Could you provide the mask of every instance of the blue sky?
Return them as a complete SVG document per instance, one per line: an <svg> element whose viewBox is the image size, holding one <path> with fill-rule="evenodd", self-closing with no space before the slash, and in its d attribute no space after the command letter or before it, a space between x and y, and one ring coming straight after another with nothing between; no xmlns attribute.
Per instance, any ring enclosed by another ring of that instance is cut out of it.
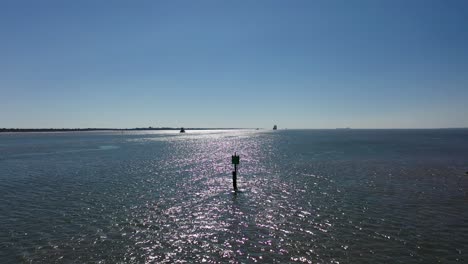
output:
<svg viewBox="0 0 468 264"><path fill-rule="evenodd" d="M468 127L468 1L382 1L116 1L38 1L6 0L0 3L0 127L133 127L164 126L207 127L271 127L276 123L281 128L325 128L346 127L361 128Z"/></svg>

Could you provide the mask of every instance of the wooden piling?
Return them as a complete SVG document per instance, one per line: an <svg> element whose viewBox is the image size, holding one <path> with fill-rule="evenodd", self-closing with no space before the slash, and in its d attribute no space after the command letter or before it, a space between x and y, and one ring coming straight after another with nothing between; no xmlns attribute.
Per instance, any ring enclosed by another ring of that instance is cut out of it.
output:
<svg viewBox="0 0 468 264"><path fill-rule="evenodd" d="M237 186L237 166L240 162L240 157L235 153L232 157L232 163L234 166L234 171L232 172L233 182L233 188L236 193L238 189Z"/></svg>

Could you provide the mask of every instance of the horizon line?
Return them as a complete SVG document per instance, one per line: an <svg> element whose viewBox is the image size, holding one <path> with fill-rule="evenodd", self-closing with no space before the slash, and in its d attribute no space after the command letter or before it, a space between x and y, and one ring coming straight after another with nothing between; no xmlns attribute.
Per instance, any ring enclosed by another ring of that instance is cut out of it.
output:
<svg viewBox="0 0 468 264"><path fill-rule="evenodd" d="M141 130L145 131L158 130L178 130L183 127L138 127L130 128L92 127L60 128L57 127L53 128L0 128L0 132L23 132L32 131L30 132L39 131L100 131L98 130L107 131L111 131L134 130L136 131ZM345 128L340 127L336 128L281 128L277 130L426 130L449 129L468 129L468 127L419 127L407 128L409 127L393 128L390 127L386 128L374 128L370 127L366 128L353 128L347 127ZM237 129L244 130L274 130L270 128L266 128L256 127L255 128L247 127L184 127L185 130L233 130Z"/></svg>

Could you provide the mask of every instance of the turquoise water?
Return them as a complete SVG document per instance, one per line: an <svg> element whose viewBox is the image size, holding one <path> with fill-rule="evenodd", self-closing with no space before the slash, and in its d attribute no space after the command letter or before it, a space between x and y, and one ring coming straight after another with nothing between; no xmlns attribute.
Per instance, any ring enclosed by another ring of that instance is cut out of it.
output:
<svg viewBox="0 0 468 264"><path fill-rule="evenodd" d="M176 262L355 263L468 263L468 164L468 130L295 130L263 131L232 130L228 131L189 131L181 135L177 131L139 132L89 132L0 134L0 263L172 263ZM232 193L230 156L235 152L240 153L241 161L238 183L241 192L236 195Z"/></svg>

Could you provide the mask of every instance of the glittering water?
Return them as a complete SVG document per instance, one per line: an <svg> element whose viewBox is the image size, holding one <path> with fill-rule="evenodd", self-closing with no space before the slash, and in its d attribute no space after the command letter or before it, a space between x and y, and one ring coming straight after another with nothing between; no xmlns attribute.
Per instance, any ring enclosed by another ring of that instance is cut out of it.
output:
<svg viewBox="0 0 468 264"><path fill-rule="evenodd" d="M253 262L344 263L468 263L468 175L468 130L304 130L272 131L231 131L150 132L109 132L0 134L0 263L134 263ZM232 194L230 157L235 151L241 155L239 180L240 194Z"/></svg>

